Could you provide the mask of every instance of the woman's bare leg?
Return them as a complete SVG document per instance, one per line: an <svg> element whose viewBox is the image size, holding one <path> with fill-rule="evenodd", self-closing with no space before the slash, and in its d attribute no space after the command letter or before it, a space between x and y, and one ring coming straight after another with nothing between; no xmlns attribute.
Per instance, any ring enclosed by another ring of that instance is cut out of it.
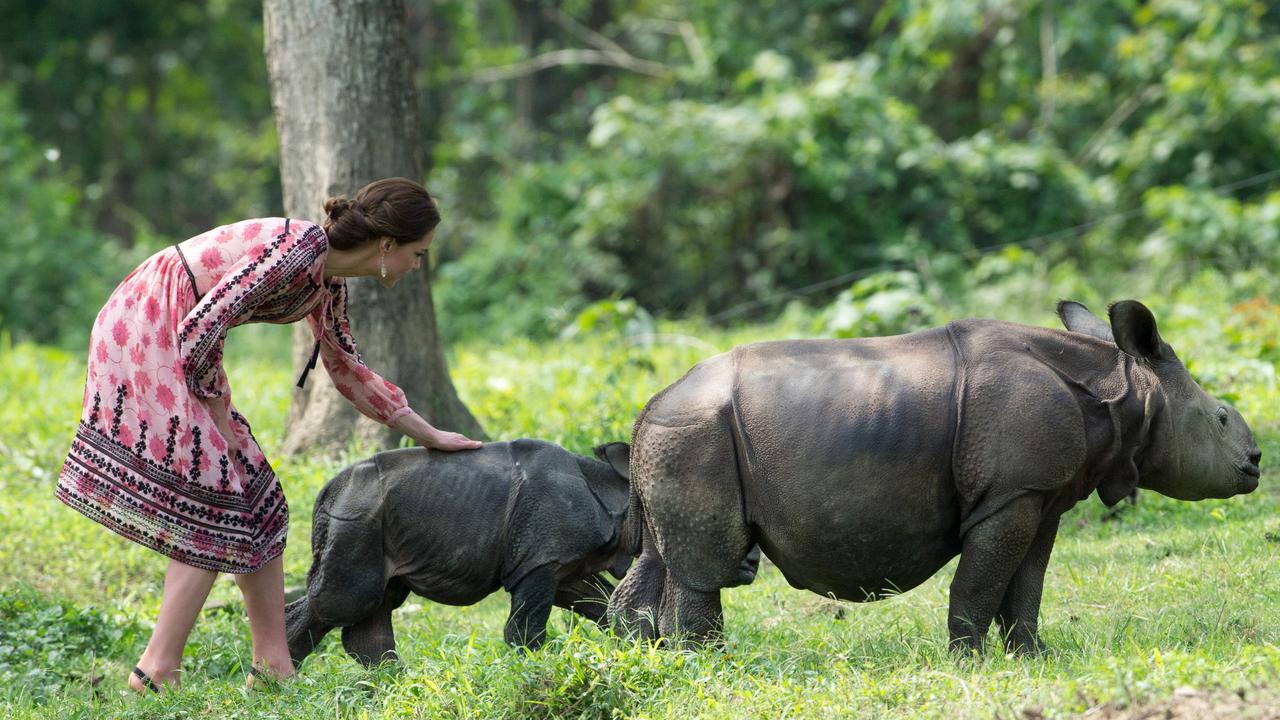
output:
<svg viewBox="0 0 1280 720"><path fill-rule="evenodd" d="M234 575L242 593L249 621L253 645L253 662L259 673L278 679L293 675L294 671L287 644L285 629L283 570L283 557L277 557L255 572Z"/></svg>
<svg viewBox="0 0 1280 720"><path fill-rule="evenodd" d="M217 576L216 572L194 567L170 558L165 578L161 608L151 637L137 666L158 686L180 685L180 668L183 651L190 633ZM140 678L131 673L128 680L130 688L139 692L147 691Z"/></svg>

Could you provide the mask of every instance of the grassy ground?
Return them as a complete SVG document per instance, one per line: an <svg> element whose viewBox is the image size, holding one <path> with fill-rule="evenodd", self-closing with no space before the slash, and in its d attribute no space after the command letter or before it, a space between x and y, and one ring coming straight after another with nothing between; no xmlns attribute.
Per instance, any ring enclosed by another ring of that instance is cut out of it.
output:
<svg viewBox="0 0 1280 720"><path fill-rule="evenodd" d="M1070 716L1104 704L1120 707L1170 696L1177 687L1250 691L1280 684L1279 490L1269 461L1280 455L1280 391L1275 380L1280 307L1252 297L1247 280L1208 279L1148 298L1167 338L1211 391L1230 394L1259 435L1265 470L1260 491L1236 500L1183 503L1144 493L1138 505L1105 522L1103 506L1091 499L1067 514L1048 573L1041 622L1050 653L1042 658L957 658L946 651L947 590L955 563L903 596L872 604L841 603L790 588L768 563L753 586L725 591L727 643L719 650L672 652L620 640L554 611L549 646L533 656L515 653L500 642L508 598L500 592L474 607L454 608L411 600L395 618L404 667L365 671L343 655L335 635L304 665L300 678L274 693L244 693L249 636L233 583L225 576L215 585L213 601L232 604L203 614L187 651L185 690L172 696L135 698L125 690L124 678L144 645L158 604L164 560L101 529L56 501L52 488L79 411L83 358L47 348L0 345L0 715L7 717L617 717L913 717ZM647 398L700 359L746 340L807 335L819 330L801 313L772 326L717 331L694 325L658 326L656 335L628 335L609 323L564 342L455 347L451 361L461 394L494 437L539 436L584 453L596 442L628 438L631 421ZM287 330L254 327L233 332L229 371L239 404L269 455L280 446L288 399ZM286 583L301 585L309 560L310 507L316 492L341 463L295 460L276 463L292 507ZM1051 324L1050 300L1036 307L956 309Z"/></svg>

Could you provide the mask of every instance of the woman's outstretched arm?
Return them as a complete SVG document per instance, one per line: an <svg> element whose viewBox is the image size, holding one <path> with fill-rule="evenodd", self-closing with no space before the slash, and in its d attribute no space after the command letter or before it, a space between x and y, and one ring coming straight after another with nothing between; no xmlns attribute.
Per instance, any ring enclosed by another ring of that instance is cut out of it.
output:
<svg viewBox="0 0 1280 720"><path fill-rule="evenodd" d="M441 430L433 426L415 412L411 411L401 416L390 424L391 427L401 432L426 447L449 451L476 449L481 447L483 443L468 438L460 433Z"/></svg>

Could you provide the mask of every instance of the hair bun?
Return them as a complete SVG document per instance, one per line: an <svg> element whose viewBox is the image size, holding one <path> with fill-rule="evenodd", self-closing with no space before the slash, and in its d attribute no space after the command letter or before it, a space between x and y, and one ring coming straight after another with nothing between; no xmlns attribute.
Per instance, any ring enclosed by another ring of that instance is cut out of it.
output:
<svg viewBox="0 0 1280 720"><path fill-rule="evenodd" d="M328 218L332 221L336 221L352 207L352 202L343 196L338 196L329 198L324 202L324 209Z"/></svg>

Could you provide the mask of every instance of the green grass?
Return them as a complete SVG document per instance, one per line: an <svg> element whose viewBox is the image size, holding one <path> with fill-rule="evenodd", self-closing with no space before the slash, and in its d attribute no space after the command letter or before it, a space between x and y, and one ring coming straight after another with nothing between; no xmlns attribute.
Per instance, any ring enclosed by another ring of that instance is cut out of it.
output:
<svg viewBox="0 0 1280 720"><path fill-rule="evenodd" d="M1164 332L1210 390L1231 395L1260 437L1265 470L1260 491L1236 500L1183 503L1144 493L1139 504L1107 522L1100 503L1090 498L1066 515L1046 581L1040 627L1051 653L1032 660L994 652L982 659L959 658L946 651L945 615L953 563L921 586L893 599L863 605L838 602L791 588L768 563L752 586L725 591L727 639L724 648L678 653L618 639L555 611L549 644L537 654L516 653L500 642L509 599L500 592L473 607L453 608L411 599L395 618L404 667L366 671L345 657L334 633L304 666L300 677L273 694L243 692L250 645L235 585L225 576L216 583L212 599L230 606L202 614L187 651L185 690L172 696L135 698L125 690L124 678L145 644L158 603L165 561L86 520L56 501L52 487L79 413L84 368L80 355L32 346L0 344L0 667L0 715L7 717L341 717L967 717L1014 716L1030 706L1064 717L1104 702L1123 704L1166 695L1179 686L1251 688L1280 682L1280 491L1269 462L1280 456L1280 391L1276 378L1280 307L1252 297L1249 281L1208 277L1149 299ZM647 399L701 358L748 340L800 336L814 331L810 316L795 312L773 325L713 330L695 323L659 324L656 336L628 337L615 325L559 342L454 347L450 359L457 388L493 437L539 436L584 453L598 442L628 438L631 421ZM291 385L286 329L252 327L233 332L228 367L237 401L269 455L278 457ZM309 563L310 503L341 462L279 459L276 465L291 503L291 526L285 560L288 585L301 585ZM1050 300L1042 312L1018 308L1032 322L1052 324ZM961 306L956 313L1012 316L995 309Z"/></svg>

